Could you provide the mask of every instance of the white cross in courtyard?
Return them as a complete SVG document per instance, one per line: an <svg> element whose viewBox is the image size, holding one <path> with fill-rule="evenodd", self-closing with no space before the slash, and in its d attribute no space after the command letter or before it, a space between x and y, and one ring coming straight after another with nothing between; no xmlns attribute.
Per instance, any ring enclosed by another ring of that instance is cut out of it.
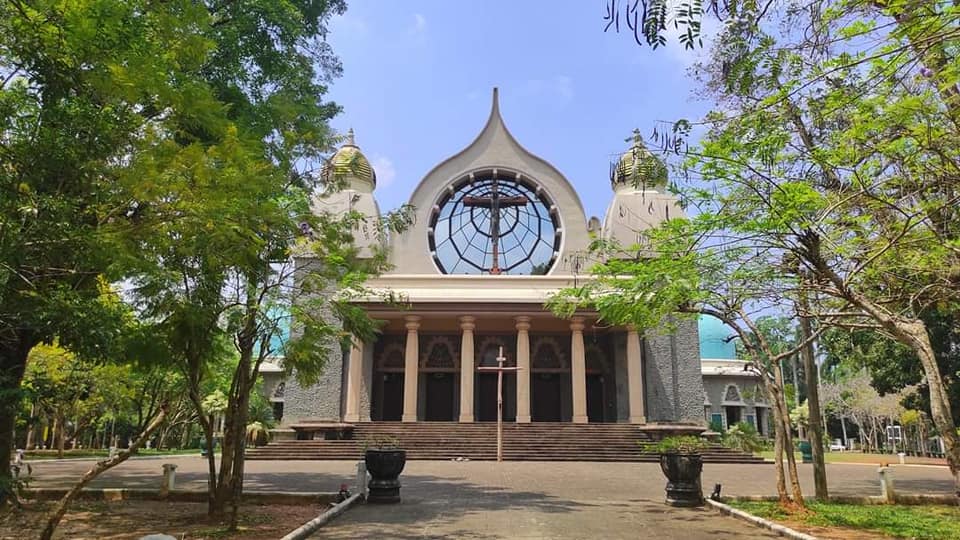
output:
<svg viewBox="0 0 960 540"><path fill-rule="evenodd" d="M505 367L504 363L506 359L503 354L503 347L499 347L499 354L496 359L498 363L498 367L478 367L477 369L481 371L486 371L497 372L498 376L497 399L497 461L502 463L502 450L503 446L502 439L502 412L503 408L502 391L503 376L504 372L516 372L522 368L516 367Z"/></svg>

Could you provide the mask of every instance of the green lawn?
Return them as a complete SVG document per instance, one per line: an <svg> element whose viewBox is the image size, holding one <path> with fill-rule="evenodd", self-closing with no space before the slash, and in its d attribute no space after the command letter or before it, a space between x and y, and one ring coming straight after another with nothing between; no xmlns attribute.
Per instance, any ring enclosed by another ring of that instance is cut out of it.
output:
<svg viewBox="0 0 960 540"><path fill-rule="evenodd" d="M832 503L809 503L810 514L804 515L792 515L783 511L776 502L747 502L731 501L730 505L755 515L775 521L789 521L813 526L834 527L845 527L873 531L901 538L911 538L919 540L960 540L960 508L947 506L859 505Z"/></svg>
<svg viewBox="0 0 960 540"><path fill-rule="evenodd" d="M136 455L143 456L174 455L186 455L195 454L199 455L200 449L183 449L165 450L159 451L155 449L140 449ZM107 457L109 453L107 449L85 450L65 450L63 458L86 458ZM58 454L56 450L36 450L25 452L24 456L26 460L58 459Z"/></svg>
<svg viewBox="0 0 960 540"><path fill-rule="evenodd" d="M856 452L849 451L847 452L829 452L825 453L825 463L863 463L878 464L882 463L893 464L898 464L899 460L898 456L894 454L879 454ZM941 464L946 465L945 460L932 458L920 458L913 456L906 456L906 463ZM775 453L771 450L766 450L757 453L759 456L772 461ZM800 451L795 451L796 458L799 464L801 458Z"/></svg>

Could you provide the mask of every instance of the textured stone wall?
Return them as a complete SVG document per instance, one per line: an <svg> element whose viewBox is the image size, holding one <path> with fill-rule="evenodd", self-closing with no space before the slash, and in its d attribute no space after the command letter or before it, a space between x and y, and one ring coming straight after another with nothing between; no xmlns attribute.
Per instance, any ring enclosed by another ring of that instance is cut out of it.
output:
<svg viewBox="0 0 960 540"><path fill-rule="evenodd" d="M613 355L613 362L615 378L616 402L616 418L617 422L629 422L629 395L627 375L626 346L626 334L622 332L617 332L612 334L611 339Z"/></svg>
<svg viewBox="0 0 960 540"><path fill-rule="evenodd" d="M737 387L742 400L747 405L752 406L756 400L762 402L766 399L762 394L762 390L758 389L758 381L756 376L746 374L742 376L728 375L716 375L704 377L704 385L707 397L713 406L718 407L722 404L727 387L732 384Z"/></svg>
<svg viewBox="0 0 960 540"><path fill-rule="evenodd" d="M679 322L677 331L673 337L673 341L677 371L677 381L679 389L678 409L680 421L704 424L703 409L703 387L699 341L698 323L696 319L690 318Z"/></svg>
<svg viewBox="0 0 960 540"><path fill-rule="evenodd" d="M648 331L643 344L644 382L647 400L646 419L651 422L687 422L704 423L703 404L703 387L699 349L699 340L696 319L685 319L678 322L675 332L667 335Z"/></svg>
<svg viewBox="0 0 960 540"><path fill-rule="evenodd" d="M262 396L268 400L273 401L283 401L283 399L273 399L273 395L278 385L285 380L282 373L261 373L260 375L262 379L261 392Z"/></svg>
<svg viewBox="0 0 960 540"><path fill-rule="evenodd" d="M363 358L362 377L360 388L359 411L361 421L369 421L371 418L371 401L372 399L374 357L374 342L371 341L364 344Z"/></svg>
<svg viewBox="0 0 960 540"><path fill-rule="evenodd" d="M716 375L703 377L703 382L707 397L710 403L710 413L724 414L724 424L726 424L726 417L724 407L724 398L728 386L732 384L737 387L742 401L742 417L745 422L747 415L757 415L756 408L762 408L766 409L761 414L763 426L761 432L765 434L770 434L770 415L769 408L765 407L765 397L757 387L758 383L756 376L750 375L737 376L731 375ZM708 413L704 409L704 417ZM737 405L735 402L730 405Z"/></svg>
<svg viewBox="0 0 960 540"><path fill-rule="evenodd" d="M336 351L331 354L326 367L317 384L304 388L296 380L295 376L288 379L285 391L284 408L284 424L288 424L308 420L339 421L342 417L342 394L341 387L345 364L344 356L341 351Z"/></svg>
<svg viewBox="0 0 960 540"><path fill-rule="evenodd" d="M295 374L287 380L284 403L284 425L306 420L340 421L344 408L344 398L343 385L346 364L348 360L348 352L334 346L330 350L325 367L317 384L306 388L301 386L296 380ZM310 258L297 258L294 279L296 284L302 283L304 277L317 262ZM290 331L292 339L296 338L301 330L294 325ZM332 314L326 312L324 316L332 318Z"/></svg>

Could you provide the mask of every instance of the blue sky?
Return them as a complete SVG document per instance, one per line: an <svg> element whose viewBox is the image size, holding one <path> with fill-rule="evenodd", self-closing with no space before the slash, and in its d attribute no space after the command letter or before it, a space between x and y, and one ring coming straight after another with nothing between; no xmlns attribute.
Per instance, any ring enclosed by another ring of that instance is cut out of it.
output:
<svg viewBox="0 0 960 540"><path fill-rule="evenodd" d="M413 189L433 166L469 144L482 128L489 112L492 87L500 87L502 117L513 134L527 149L554 164L578 190L588 215L602 216L612 196L608 179L609 162L629 146L625 141L637 126L648 136L657 121L700 117L709 107L692 97L693 79L686 74L697 55L683 50L675 39L657 51L637 46L622 20L620 34L604 33L604 16L609 0L550 0L528 1L352 0L346 14L333 20L329 40L343 63L343 76L334 81L327 96L343 106L343 113L334 119L333 126L342 132L353 126L357 143L376 168L379 182L375 195L383 211L405 203Z"/></svg>

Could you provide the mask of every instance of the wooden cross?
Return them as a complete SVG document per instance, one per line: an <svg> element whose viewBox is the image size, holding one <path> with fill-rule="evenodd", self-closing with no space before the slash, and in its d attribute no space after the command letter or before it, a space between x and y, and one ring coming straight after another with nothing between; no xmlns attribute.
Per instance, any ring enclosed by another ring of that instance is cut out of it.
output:
<svg viewBox="0 0 960 540"><path fill-rule="evenodd" d="M503 376L504 372L517 372L522 368L516 367L505 367L503 363L507 360L503 355L503 347L499 347L499 354L496 359L498 363L498 367L477 367L479 371L497 372L498 376L497 397L497 461L502 463L502 451L503 447L502 438L502 415L503 403L502 394Z"/></svg>
<svg viewBox="0 0 960 540"><path fill-rule="evenodd" d="M498 246L500 234L500 208L525 206L529 201L526 196L504 197L499 194L497 179L494 177L489 197L464 196L462 200L464 207L474 207L491 208L490 234L492 247L492 264L489 272L493 275L502 274L499 265L499 250Z"/></svg>

